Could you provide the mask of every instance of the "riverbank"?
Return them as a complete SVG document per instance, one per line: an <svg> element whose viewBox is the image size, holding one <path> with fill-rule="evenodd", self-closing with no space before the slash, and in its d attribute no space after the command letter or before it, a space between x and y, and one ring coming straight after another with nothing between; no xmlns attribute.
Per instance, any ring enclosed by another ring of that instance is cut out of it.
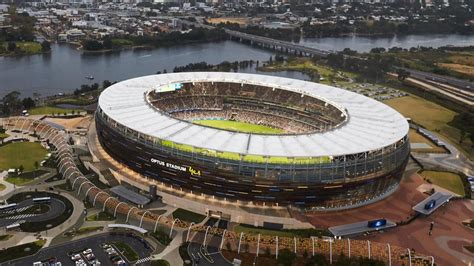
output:
<svg viewBox="0 0 474 266"><path fill-rule="evenodd" d="M33 55L43 54L47 54L51 52L52 51L44 51L42 48L41 43L33 41L29 42L19 41L15 42L0 42L0 57L13 57Z"/></svg>
<svg viewBox="0 0 474 266"><path fill-rule="evenodd" d="M193 28L185 31L160 32L152 36L126 36L118 38L105 38L101 40L85 40L81 41L82 49L85 51L98 51L120 49L124 47L143 46L148 46L157 48L162 47L188 45L200 43L206 43L227 40L228 36L224 30L220 29Z"/></svg>

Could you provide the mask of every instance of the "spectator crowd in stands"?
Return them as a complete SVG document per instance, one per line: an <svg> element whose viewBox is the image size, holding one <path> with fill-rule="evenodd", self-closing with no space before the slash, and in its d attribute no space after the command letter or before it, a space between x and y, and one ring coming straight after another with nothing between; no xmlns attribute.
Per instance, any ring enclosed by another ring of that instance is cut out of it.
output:
<svg viewBox="0 0 474 266"><path fill-rule="evenodd" d="M321 132L339 126L345 121L346 115L334 106L322 100L296 92L254 85L223 82L204 82L202 83L185 83L181 89L168 92L151 92L148 97L150 102L158 109L179 119L191 121L196 120L218 119L233 120L272 127L282 129L285 133L292 134L315 132Z"/></svg>

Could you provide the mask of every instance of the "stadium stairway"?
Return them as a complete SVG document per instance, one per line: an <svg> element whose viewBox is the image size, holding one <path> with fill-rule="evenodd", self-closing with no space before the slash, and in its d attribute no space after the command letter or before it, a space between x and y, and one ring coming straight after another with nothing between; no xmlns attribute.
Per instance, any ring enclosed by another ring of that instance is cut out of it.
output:
<svg viewBox="0 0 474 266"><path fill-rule="evenodd" d="M293 208L290 206L288 206L287 209L290 216L295 219L301 222L306 223L310 223L309 219L304 215L302 214L300 210Z"/></svg>
<svg viewBox="0 0 474 266"><path fill-rule="evenodd" d="M105 169L100 171L101 175L103 176L107 183L110 187L114 187L121 184L118 181L111 172L110 169Z"/></svg>

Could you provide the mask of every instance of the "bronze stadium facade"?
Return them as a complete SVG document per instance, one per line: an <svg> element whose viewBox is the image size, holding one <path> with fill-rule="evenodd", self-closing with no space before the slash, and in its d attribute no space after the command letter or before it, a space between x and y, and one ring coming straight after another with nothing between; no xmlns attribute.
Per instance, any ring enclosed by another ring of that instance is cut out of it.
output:
<svg viewBox="0 0 474 266"><path fill-rule="evenodd" d="M268 205L293 206L308 210L334 210L361 206L381 199L395 191L399 184L409 157L408 123L404 117L386 105L361 95L333 87L298 80L251 74L208 72L194 72L147 76L128 80L112 85L101 94L95 118L99 141L105 150L115 159L142 175L154 179L178 190L196 194L203 194L231 202L249 202ZM278 129L282 133L274 134L258 134L219 129L192 123L197 120L233 120L263 125Z"/></svg>

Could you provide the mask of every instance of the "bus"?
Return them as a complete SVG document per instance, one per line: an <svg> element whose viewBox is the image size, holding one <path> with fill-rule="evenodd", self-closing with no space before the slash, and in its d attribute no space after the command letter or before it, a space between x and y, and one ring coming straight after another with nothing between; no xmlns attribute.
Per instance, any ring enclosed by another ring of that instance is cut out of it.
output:
<svg viewBox="0 0 474 266"><path fill-rule="evenodd" d="M33 203L49 203L51 199L50 197L38 197L40 198L35 198L33 199Z"/></svg>
<svg viewBox="0 0 474 266"><path fill-rule="evenodd" d="M17 208L17 203L10 203L12 204L1 205L0 208L0 212L5 212L9 211L14 210Z"/></svg>

